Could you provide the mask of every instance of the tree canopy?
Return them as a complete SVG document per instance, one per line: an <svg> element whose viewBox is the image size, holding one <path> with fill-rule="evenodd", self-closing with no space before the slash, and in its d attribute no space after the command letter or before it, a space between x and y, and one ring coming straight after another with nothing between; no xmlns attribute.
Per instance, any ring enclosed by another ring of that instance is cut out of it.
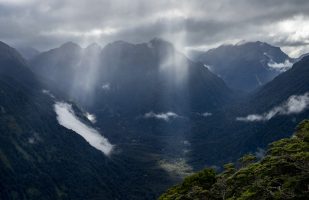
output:
<svg viewBox="0 0 309 200"><path fill-rule="evenodd" d="M217 175L213 169L207 168L184 179L182 183L171 188L165 193L161 195L160 200L191 200L195 199L214 200L259 200L282 199L304 200L309 198L309 120L305 120L297 126L296 131L291 138L287 138L276 141L270 144L265 155L261 160L257 161L255 156L251 154L244 155L236 165L229 163L224 166L224 171ZM239 168L234 167L239 165Z"/></svg>

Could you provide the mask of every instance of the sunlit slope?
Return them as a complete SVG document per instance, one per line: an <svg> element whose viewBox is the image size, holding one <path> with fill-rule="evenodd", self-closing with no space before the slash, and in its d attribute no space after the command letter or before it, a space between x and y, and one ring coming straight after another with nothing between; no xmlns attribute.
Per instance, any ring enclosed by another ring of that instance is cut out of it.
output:
<svg viewBox="0 0 309 200"><path fill-rule="evenodd" d="M34 72L51 80L49 85L63 90L73 98L83 104L92 108L106 108L118 112L135 114L143 114L152 110L157 112L162 111L186 112L191 111L201 112L215 109L227 101L230 97L231 92L221 79L212 73L201 64L192 62L174 48L173 45L163 40L156 38L147 43L135 44L119 41L111 43L104 47L101 52L99 48L89 47L84 49L72 43L67 43L58 48L42 53L31 61L31 67Z"/></svg>

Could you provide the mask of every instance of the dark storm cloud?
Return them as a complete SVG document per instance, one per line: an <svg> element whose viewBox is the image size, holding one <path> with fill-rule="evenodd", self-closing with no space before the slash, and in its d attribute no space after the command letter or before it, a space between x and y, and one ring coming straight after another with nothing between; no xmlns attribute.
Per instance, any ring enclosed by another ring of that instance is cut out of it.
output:
<svg viewBox="0 0 309 200"><path fill-rule="evenodd" d="M14 45L26 45L44 49L55 47L68 40L77 42L83 45L93 42L97 42L104 45L115 40L126 40L132 42L143 42L155 37L163 37L174 43L180 48L207 48L226 43L233 43L243 40L262 40L283 47L293 56L308 51L309 33L308 27L309 17L309 0L222 0L218 1L196 0L187 1L177 0L152 1L148 0L115 0L111 1L101 0L47 0L43 1L37 0L0 0L0 39Z"/></svg>

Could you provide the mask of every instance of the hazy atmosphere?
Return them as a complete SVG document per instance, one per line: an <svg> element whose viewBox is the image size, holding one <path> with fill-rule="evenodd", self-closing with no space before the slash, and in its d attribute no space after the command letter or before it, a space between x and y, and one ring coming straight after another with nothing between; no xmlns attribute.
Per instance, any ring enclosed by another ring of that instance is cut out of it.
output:
<svg viewBox="0 0 309 200"><path fill-rule="evenodd" d="M113 1L101 0L48 0L44 1L36 0L0 0L0 24L1 28L0 37L6 42L14 46L31 46L40 50L45 50L56 47L67 41L73 41L85 46L95 41L101 45L118 40L123 40L135 43L145 42L155 37L161 37L173 42L182 52L194 49L205 50L222 44L237 43L243 41L253 41L260 40L280 47L293 58L309 51L309 27L305 25L309 23L309 2L305 0L225 0L216 1L206 0L194 0L190 1L178 0L155 1L141 0L117 0Z"/></svg>
<svg viewBox="0 0 309 200"><path fill-rule="evenodd" d="M206 200L308 200L309 184L309 0L0 0L0 200Z"/></svg>

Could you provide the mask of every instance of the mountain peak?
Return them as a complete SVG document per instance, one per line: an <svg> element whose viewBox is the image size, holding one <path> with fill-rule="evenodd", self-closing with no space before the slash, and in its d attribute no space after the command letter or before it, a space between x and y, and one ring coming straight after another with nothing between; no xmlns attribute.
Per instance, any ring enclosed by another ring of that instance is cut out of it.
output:
<svg viewBox="0 0 309 200"><path fill-rule="evenodd" d="M173 46L171 43L166 40L163 39L158 37L156 37L149 41L150 44L157 46L167 45L168 46Z"/></svg>
<svg viewBox="0 0 309 200"><path fill-rule="evenodd" d="M2 53L7 52L7 53L11 51L14 51L12 50L14 49L5 43L1 41L0 42L0 52Z"/></svg>
<svg viewBox="0 0 309 200"><path fill-rule="evenodd" d="M16 60L17 60L22 63L25 63L24 59L22 57L16 50L5 43L1 41L0 42L0 59L3 60L9 59Z"/></svg>
<svg viewBox="0 0 309 200"><path fill-rule="evenodd" d="M118 40L116 41L115 41L111 43L107 44L110 45L126 45L131 44L127 42L122 40Z"/></svg>
<svg viewBox="0 0 309 200"><path fill-rule="evenodd" d="M101 50L102 49L100 45L96 43L93 43L89 45L85 48L85 51L89 51L93 53L94 52L100 52Z"/></svg>
<svg viewBox="0 0 309 200"><path fill-rule="evenodd" d="M95 43L92 43L86 47L86 49L99 48L100 50L101 46L99 44L94 42Z"/></svg>
<svg viewBox="0 0 309 200"><path fill-rule="evenodd" d="M60 48L67 49L81 49L81 47L77 44L71 41L70 41L68 42L67 42L61 45Z"/></svg>
<svg viewBox="0 0 309 200"><path fill-rule="evenodd" d="M224 44L218 47L218 48L231 47L247 47L245 46L250 47L263 47L263 46L267 47L271 47L273 46L265 42L259 41L248 41L242 40L240 41L235 44ZM215 49L217 49L216 47Z"/></svg>
<svg viewBox="0 0 309 200"><path fill-rule="evenodd" d="M268 47L275 47L265 42L260 41L256 41L254 42L253 40L252 42L248 42L243 45L254 46L259 48Z"/></svg>
<svg viewBox="0 0 309 200"><path fill-rule="evenodd" d="M211 49L205 53L201 53L195 60L200 61L207 65L212 66L211 70L222 77L231 88L247 91L254 90L262 84L264 84L271 80L280 73L287 67L290 67L290 58L278 47L273 46L264 42L258 41L242 43L231 45L233 44L226 45L222 45L216 48Z"/></svg>
<svg viewBox="0 0 309 200"><path fill-rule="evenodd" d="M107 44L107 45L102 49L106 51L108 49L122 49L126 48L125 49L131 46L133 46L133 44L127 42L122 40L118 40L113 42Z"/></svg>
<svg viewBox="0 0 309 200"><path fill-rule="evenodd" d="M7 44L1 41L0 42L0 48L5 47L9 47Z"/></svg>

